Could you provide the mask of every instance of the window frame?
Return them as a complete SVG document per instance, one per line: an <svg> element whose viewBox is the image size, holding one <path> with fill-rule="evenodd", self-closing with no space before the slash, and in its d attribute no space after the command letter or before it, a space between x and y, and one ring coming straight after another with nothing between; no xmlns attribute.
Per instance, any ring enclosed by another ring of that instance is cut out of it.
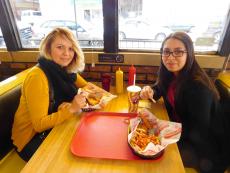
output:
<svg viewBox="0 0 230 173"><path fill-rule="evenodd" d="M0 3L0 25L5 43L8 51L16 51L21 50L23 49L20 37L19 32L17 28L16 20L15 20L11 5L9 0L1 0Z"/></svg>
<svg viewBox="0 0 230 173"><path fill-rule="evenodd" d="M220 42L219 47L217 51L217 55L218 54L222 56L226 56L226 57L230 55L230 47L229 49L230 41L230 6L228 12L226 20L226 22L223 32L222 37Z"/></svg>
<svg viewBox="0 0 230 173"><path fill-rule="evenodd" d="M131 52L137 51L140 52L156 52L158 51L144 50L139 50L119 49L119 40L118 36L119 31L118 18L118 0L102 0L102 9L104 21L104 32L103 36L104 42L104 47L102 51L106 53L117 53L121 51L124 52L130 51ZM7 51L31 50L35 48L23 48L20 37L15 18L12 9L12 7L9 0L0 0L0 24L4 40L5 40ZM229 8L225 26L218 48L216 52L211 52L209 51L204 53L211 54L215 54L223 56L228 56L230 53L229 44L230 46L230 8ZM98 49L90 48L91 51L96 50L98 51ZM85 48L86 51L89 48ZM204 52L198 52L202 54Z"/></svg>

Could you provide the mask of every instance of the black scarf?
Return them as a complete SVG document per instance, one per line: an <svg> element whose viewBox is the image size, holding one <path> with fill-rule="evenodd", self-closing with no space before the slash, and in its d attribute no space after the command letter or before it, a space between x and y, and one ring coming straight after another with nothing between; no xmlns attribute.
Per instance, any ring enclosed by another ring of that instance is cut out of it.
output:
<svg viewBox="0 0 230 173"><path fill-rule="evenodd" d="M54 61L43 58L45 57L40 57L38 60L39 67L43 70L46 75L49 82L49 90L54 90L48 93L54 92L53 93L53 98L54 104L53 102L52 112L56 112L58 108L59 105L63 102L68 102L72 101L72 100L77 93L78 89L75 84L76 78L77 77L76 73L67 73L66 69L55 63Z"/></svg>

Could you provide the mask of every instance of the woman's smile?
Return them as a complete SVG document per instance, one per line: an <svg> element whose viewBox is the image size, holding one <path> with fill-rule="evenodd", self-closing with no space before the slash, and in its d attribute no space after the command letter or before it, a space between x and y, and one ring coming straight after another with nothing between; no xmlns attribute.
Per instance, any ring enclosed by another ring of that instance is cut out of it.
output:
<svg viewBox="0 0 230 173"><path fill-rule="evenodd" d="M51 55L53 59L53 61L63 67L65 67L69 65L73 59L74 55L74 51L72 47L73 46L71 42L67 39L64 37L60 37L60 36L56 38L51 46Z"/></svg>
<svg viewBox="0 0 230 173"><path fill-rule="evenodd" d="M185 53L180 56L175 56L174 54L170 54L167 56L162 56L162 59L163 63L168 70L169 71L175 74L177 74L184 66L186 62L187 57L187 53L186 55ZM180 40L174 39L169 39L165 42L163 50L164 49L167 50L170 52L177 53L176 51L181 50L185 50L185 46L184 45Z"/></svg>

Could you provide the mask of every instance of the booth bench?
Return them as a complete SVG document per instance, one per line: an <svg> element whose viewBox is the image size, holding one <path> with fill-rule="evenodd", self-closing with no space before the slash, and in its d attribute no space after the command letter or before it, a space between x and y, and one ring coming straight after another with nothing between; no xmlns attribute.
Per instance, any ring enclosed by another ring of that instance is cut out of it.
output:
<svg viewBox="0 0 230 173"><path fill-rule="evenodd" d="M21 92L21 87L22 83L25 78L27 73L28 73L29 69L24 71L1 82L0 83L0 172L5 173L19 173L21 169L25 166L26 162L20 158L14 149L13 146L11 138L11 131L15 112L16 112L19 103Z"/></svg>

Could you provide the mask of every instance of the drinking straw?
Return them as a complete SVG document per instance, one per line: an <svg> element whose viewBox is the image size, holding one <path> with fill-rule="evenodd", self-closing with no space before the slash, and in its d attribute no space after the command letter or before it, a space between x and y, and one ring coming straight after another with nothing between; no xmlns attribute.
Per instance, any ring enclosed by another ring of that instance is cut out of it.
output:
<svg viewBox="0 0 230 173"><path fill-rule="evenodd" d="M136 74L134 74L134 78L133 85L135 86Z"/></svg>

